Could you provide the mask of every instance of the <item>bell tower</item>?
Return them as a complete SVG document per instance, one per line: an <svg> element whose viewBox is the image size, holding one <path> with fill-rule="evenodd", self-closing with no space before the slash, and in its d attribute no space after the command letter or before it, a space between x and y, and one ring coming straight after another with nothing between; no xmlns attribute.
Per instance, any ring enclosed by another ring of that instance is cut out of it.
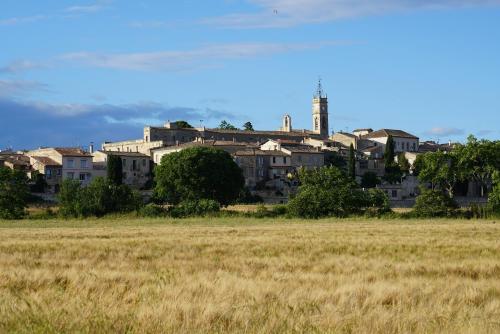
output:
<svg viewBox="0 0 500 334"><path fill-rule="evenodd" d="M283 118L283 125L281 129L281 131L287 132L291 132L292 130L292 122L291 118L287 113Z"/></svg>
<svg viewBox="0 0 500 334"><path fill-rule="evenodd" d="M319 79L318 86L317 90L313 98L312 105L312 110L313 132L319 135L323 138L328 138L329 134L328 113L328 100L327 96L323 91L321 79Z"/></svg>

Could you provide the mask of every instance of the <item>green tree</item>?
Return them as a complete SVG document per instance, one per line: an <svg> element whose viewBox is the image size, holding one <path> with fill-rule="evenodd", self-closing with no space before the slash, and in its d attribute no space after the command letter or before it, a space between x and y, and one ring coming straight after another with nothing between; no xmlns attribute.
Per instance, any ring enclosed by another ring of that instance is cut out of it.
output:
<svg viewBox="0 0 500 334"><path fill-rule="evenodd" d="M343 171L335 167L323 167L323 168L312 170L300 170L299 173L300 186L296 195L289 202L288 206L290 214L300 217L307 218L317 218L329 216L343 217L353 213L360 212L365 204L365 197L354 180L346 175Z"/></svg>
<svg viewBox="0 0 500 334"><path fill-rule="evenodd" d="M107 178L109 182L115 185L121 185L123 181L123 169L122 160L120 156L111 154L110 152L108 155L107 166Z"/></svg>
<svg viewBox="0 0 500 334"><path fill-rule="evenodd" d="M356 175L355 167L356 161L356 157L354 147L352 143L350 145L349 151L348 170L348 174L351 178L355 179Z"/></svg>
<svg viewBox="0 0 500 334"><path fill-rule="evenodd" d="M47 183L43 174L42 174L38 171L33 171L31 174L31 180L32 182L30 191L34 193L44 193L47 186Z"/></svg>
<svg viewBox="0 0 500 334"><path fill-rule="evenodd" d="M425 153L422 157L419 174L418 177L420 182L427 183L431 185L432 190L445 190L448 194L450 198L453 198L455 185L459 182L462 177L461 173L457 165L457 158L455 152L448 153L440 151L432 152Z"/></svg>
<svg viewBox="0 0 500 334"><path fill-rule="evenodd" d="M364 188L374 188L379 184L382 182L380 180L376 173L367 171L363 175L361 181L361 187Z"/></svg>
<svg viewBox="0 0 500 334"><path fill-rule="evenodd" d="M8 169L9 168L0 167L0 219L19 219L24 217L27 201L29 194L28 179L25 173L21 171Z"/></svg>
<svg viewBox="0 0 500 334"><path fill-rule="evenodd" d="M175 122L178 128L193 128L193 126L188 123L189 122L182 120L180 120Z"/></svg>
<svg viewBox="0 0 500 334"><path fill-rule="evenodd" d="M492 179L494 172L500 169L500 141L479 140L473 136L469 136L466 145L459 145L455 150L457 157L457 161L458 169L467 177L478 182L481 186L481 196L485 196L485 189L488 183Z"/></svg>
<svg viewBox="0 0 500 334"><path fill-rule="evenodd" d="M421 194L417 197L415 206L414 207L414 212L417 216L422 217L448 217L456 215L458 206L454 200L439 190L426 189L422 189Z"/></svg>
<svg viewBox="0 0 500 334"><path fill-rule="evenodd" d="M341 155L336 152L327 152L325 155L325 166L333 166L343 170L346 170L347 165L346 161Z"/></svg>
<svg viewBox="0 0 500 334"><path fill-rule="evenodd" d="M389 135L386 144L384 154L384 161L386 166L390 166L390 165L394 164L395 160L395 154L394 141L392 135Z"/></svg>
<svg viewBox="0 0 500 334"><path fill-rule="evenodd" d="M500 214L500 171L496 170L493 175L493 185L494 183L493 190L489 193L488 200L488 204L491 210L497 214Z"/></svg>
<svg viewBox="0 0 500 334"><path fill-rule="evenodd" d="M246 131L255 131L251 122L247 122L243 124L243 130Z"/></svg>
<svg viewBox="0 0 500 334"><path fill-rule="evenodd" d="M401 152L398 156L398 164L400 168L401 172L408 174L411 167L409 162L404 152Z"/></svg>
<svg viewBox="0 0 500 334"><path fill-rule="evenodd" d="M173 204L177 204L183 201L197 201L201 199L210 199L218 201L223 206L230 204L237 200L244 186L244 178L241 170L228 153L224 151L212 148L204 147L197 147L187 149L167 155L162 158L161 163L155 170L155 179L156 183L155 192L155 197L159 200Z"/></svg>
<svg viewBox="0 0 500 334"><path fill-rule="evenodd" d="M227 130L238 130L238 128L237 128L233 125L224 120L219 124L218 129Z"/></svg>

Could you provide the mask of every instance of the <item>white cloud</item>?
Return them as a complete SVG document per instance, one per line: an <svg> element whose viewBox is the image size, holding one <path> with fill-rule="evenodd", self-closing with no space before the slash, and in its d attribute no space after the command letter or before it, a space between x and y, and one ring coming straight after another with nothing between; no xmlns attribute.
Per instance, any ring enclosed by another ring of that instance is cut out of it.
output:
<svg viewBox="0 0 500 334"><path fill-rule="evenodd" d="M93 4L95 5L79 6L75 6L67 7L65 10L65 12L70 13L90 13L97 12L103 9L104 8L103 6L98 4Z"/></svg>
<svg viewBox="0 0 500 334"><path fill-rule="evenodd" d="M247 0L259 9L254 13L236 13L218 17L204 19L201 23L230 28L284 28L304 24L319 23L354 17L376 15L401 11L482 6L493 6L500 5L500 0L348 0Z"/></svg>
<svg viewBox="0 0 500 334"><path fill-rule="evenodd" d="M442 136L457 136L466 134L464 129L453 128L447 127L435 127L425 133L429 135Z"/></svg>
<svg viewBox="0 0 500 334"><path fill-rule="evenodd" d="M72 53L61 56L62 60L83 64L88 66L115 69L152 71L157 70L191 70L194 68L201 68L220 65L219 62L226 60L246 58L319 48L329 45L345 44L349 42L341 42L325 41L327 42L286 44L274 43L246 43L230 44L210 45L193 50L181 51L166 51L143 53L105 54L84 52Z"/></svg>
<svg viewBox="0 0 500 334"><path fill-rule="evenodd" d="M47 90L47 86L41 83L35 81L13 80L0 80L0 97L11 97L23 95L36 91L41 91L39 90L45 91Z"/></svg>
<svg viewBox="0 0 500 334"><path fill-rule="evenodd" d="M25 71L44 67L44 65L32 61L26 60L16 60L3 67L0 67L0 74L5 73L12 74Z"/></svg>
<svg viewBox="0 0 500 334"><path fill-rule="evenodd" d="M15 25L25 23L29 23L38 21L43 20L49 18L48 16L44 15L33 15L35 16L17 17L2 19L0 19L0 26L4 26Z"/></svg>

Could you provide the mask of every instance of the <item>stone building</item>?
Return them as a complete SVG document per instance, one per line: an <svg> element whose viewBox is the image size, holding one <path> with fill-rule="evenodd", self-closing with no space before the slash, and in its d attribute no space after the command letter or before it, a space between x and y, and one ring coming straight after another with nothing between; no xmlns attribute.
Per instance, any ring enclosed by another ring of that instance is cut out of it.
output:
<svg viewBox="0 0 500 334"><path fill-rule="evenodd" d="M151 164L150 156L141 153L133 152L120 152L100 151L96 151L93 155L94 169L97 169L106 171L107 167L107 162L110 155L119 156L122 160L122 168L123 176L122 183L137 189L144 189L151 180L152 165Z"/></svg>

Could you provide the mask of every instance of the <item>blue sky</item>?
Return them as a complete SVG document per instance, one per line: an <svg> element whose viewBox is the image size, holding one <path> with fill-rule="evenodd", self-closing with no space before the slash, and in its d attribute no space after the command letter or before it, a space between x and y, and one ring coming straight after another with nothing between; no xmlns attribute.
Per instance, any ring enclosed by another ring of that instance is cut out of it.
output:
<svg viewBox="0 0 500 334"><path fill-rule="evenodd" d="M195 125L215 127L223 118L238 126L249 120L259 129L273 130L279 128L283 113L291 114L294 128L311 128L311 98L320 75L330 102L330 130L335 131L365 127L403 129L417 135L423 140L464 140L468 134L491 139L500 138L500 0L245 0L113 1L57 0L31 1L3 0L0 6L0 147L29 148L39 146L66 146L83 145L87 143L141 138L143 125L157 125L169 120L185 119Z"/></svg>

